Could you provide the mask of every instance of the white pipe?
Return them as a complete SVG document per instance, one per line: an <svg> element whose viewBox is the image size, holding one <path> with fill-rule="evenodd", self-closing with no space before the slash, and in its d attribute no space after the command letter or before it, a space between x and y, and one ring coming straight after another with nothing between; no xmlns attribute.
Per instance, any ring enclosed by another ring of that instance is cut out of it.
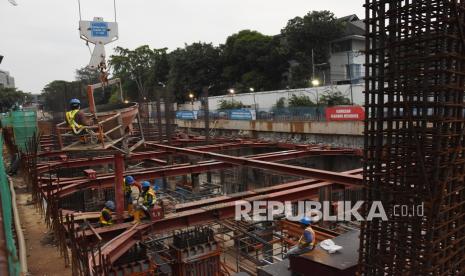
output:
<svg viewBox="0 0 465 276"><path fill-rule="evenodd" d="M28 273L27 261L26 248L25 241L23 233L19 216L19 214L16 203L16 196L13 184L13 182L9 176L8 180L10 188L12 207L13 211L13 215L18 243L18 253L21 267L22 275L27 275Z"/></svg>

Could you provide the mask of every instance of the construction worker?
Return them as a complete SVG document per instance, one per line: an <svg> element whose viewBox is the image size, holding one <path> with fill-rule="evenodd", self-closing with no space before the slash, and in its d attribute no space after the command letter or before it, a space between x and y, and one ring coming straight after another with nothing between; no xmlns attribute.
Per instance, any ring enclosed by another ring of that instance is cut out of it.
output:
<svg viewBox="0 0 465 276"><path fill-rule="evenodd" d="M112 211L115 209L115 205L113 201L107 201L105 204L104 208L102 209L100 213L99 222L101 226L109 226L113 224L112 215Z"/></svg>
<svg viewBox="0 0 465 276"><path fill-rule="evenodd" d="M150 182L146 181L145 180L142 184L142 191L141 196L143 199L143 204L142 208L147 217L150 217L151 215L150 211L153 206L155 205L156 201L156 196L155 192L151 186Z"/></svg>
<svg viewBox="0 0 465 276"><path fill-rule="evenodd" d="M143 181L141 187L142 185L142 192L140 195L138 200L134 201L134 205L136 206L134 213L134 218L133 223L135 223L140 222L140 221L142 214L145 214L145 217L150 218L151 218L151 210L154 205L156 201L156 196L154 191L151 186L150 182L146 181Z"/></svg>
<svg viewBox="0 0 465 276"><path fill-rule="evenodd" d="M300 224L303 229L303 233L300 238L297 245L291 248L286 254L284 258L286 258L290 256L291 255L299 255L310 251L313 250L315 243L316 239L315 237L315 233L311 226L312 222L311 218L307 217L305 217L300 220Z"/></svg>
<svg viewBox="0 0 465 276"><path fill-rule="evenodd" d="M84 134L87 132L85 126L89 126L92 125L92 121L87 118L82 110L80 110L80 106L81 104L79 99L74 98L70 100L70 110L66 112L66 120L69 126L72 130L75 135L81 135L81 139L80 137L81 142L86 142L86 139Z"/></svg>
<svg viewBox="0 0 465 276"><path fill-rule="evenodd" d="M123 181L123 189L125 193L125 198L127 203L129 215L133 215L134 208L133 203L134 198L138 198L141 191L141 187L139 183L135 180L133 176L126 176ZM137 195L134 194L136 193Z"/></svg>

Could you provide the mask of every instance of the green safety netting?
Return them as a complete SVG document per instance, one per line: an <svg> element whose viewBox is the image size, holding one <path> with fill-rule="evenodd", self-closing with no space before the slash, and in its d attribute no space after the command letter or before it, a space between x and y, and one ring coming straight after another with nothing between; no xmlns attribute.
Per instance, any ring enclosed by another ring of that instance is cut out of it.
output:
<svg viewBox="0 0 465 276"><path fill-rule="evenodd" d="M25 151L27 141L37 130L37 116L35 111L14 111L9 113L9 115L0 118L2 127L12 127L14 134L14 141L17 146L19 150Z"/></svg>
<svg viewBox="0 0 465 276"><path fill-rule="evenodd" d="M3 158L3 138L0 134L0 195L2 211L3 221L3 225L0 225L0 227L3 227L5 235L8 254L8 261L9 275L16 276L20 275L20 265L19 260L17 256L15 241L13 235L13 220L12 207L11 194L9 185L5 170Z"/></svg>

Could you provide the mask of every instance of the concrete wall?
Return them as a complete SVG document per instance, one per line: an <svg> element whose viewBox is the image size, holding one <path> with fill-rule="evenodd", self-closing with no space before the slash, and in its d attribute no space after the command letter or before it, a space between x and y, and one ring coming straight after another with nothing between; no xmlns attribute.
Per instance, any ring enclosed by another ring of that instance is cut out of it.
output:
<svg viewBox="0 0 465 276"><path fill-rule="evenodd" d="M282 96L287 100L294 95L299 96L306 95L313 101L316 103L317 95L318 97L330 91L339 91L348 98L350 99L350 85L334 85L332 86L324 86L312 88L308 88L284 90L268 91L263 92L247 93L235 94L234 96L228 95L217 96L209 97L209 109L213 111L219 108L220 101L224 100L229 101L233 100L242 102L245 105L255 108L255 104L258 109L271 109ZM359 105L364 105L364 97L363 93L364 89L364 85L360 84L352 85L352 89L354 104ZM179 106L179 110L198 110L200 107L200 101L194 101L193 105L189 102ZM344 63L347 64L347 59Z"/></svg>
<svg viewBox="0 0 465 276"><path fill-rule="evenodd" d="M217 120L211 122L210 126L216 129L224 129L248 131L273 132L281 132L299 134L305 133L310 134L320 134L343 135L363 135L363 121L320 122L318 121L285 121L281 122L271 121L259 121L261 120L253 121L231 120ZM201 120L177 120L178 127L197 128L203 128L205 123Z"/></svg>
<svg viewBox="0 0 465 276"><path fill-rule="evenodd" d="M306 143L325 144L344 147L359 148L363 148L363 133L364 123L360 121L336 122L297 121L291 122L257 121L220 120L210 122L210 126L214 135L231 137L238 136L244 136L266 140L279 141L287 141L291 140L295 142ZM178 127L188 131L202 132L204 128L204 122L200 120L189 121L187 120L177 120Z"/></svg>

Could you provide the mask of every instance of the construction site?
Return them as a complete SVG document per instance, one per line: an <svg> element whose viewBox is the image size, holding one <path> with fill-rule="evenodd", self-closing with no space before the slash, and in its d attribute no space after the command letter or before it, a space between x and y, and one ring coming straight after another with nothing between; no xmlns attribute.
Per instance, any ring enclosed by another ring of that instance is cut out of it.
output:
<svg viewBox="0 0 465 276"><path fill-rule="evenodd" d="M14 111L0 119L3 160L0 164L1 213L4 227L0 227L0 275L36 275L28 269L27 245L22 232L31 231L19 223L14 194L25 194L49 232L67 275L168 275L260 275L465 275L465 3L461 1L399 1L367 0L365 6L364 120L326 121L297 120L284 122L251 120L246 128L226 128L227 124L241 124L233 119L209 116L209 86L204 87L199 96L201 116L184 121L173 108L174 98L168 87L164 88L153 102L125 102L122 81L118 78L109 78L101 64L105 63L103 45L110 42L117 27L108 24L109 38L93 40L84 31L93 32L90 21L80 21L81 36L96 45L92 58L100 55L104 59L90 62L102 73L101 82L86 86L88 106L83 112L91 124L79 126L78 132L66 113L39 120L37 111ZM137 215L137 203L128 198L127 189L130 179L152 190L156 198L147 210L141 202ZM94 100L103 88L120 92L120 103L100 105ZM322 210L319 215L310 210L303 215L312 222L302 226L302 216L291 220L290 215L300 215L299 202L319 203ZM300 248L306 231L311 231L311 248L298 254L287 254L294 248ZM15 176L7 177L5 168L14 169L17 164ZM107 208L111 218L102 218L102 208ZM277 203L286 204L286 210L275 208ZM275 205L256 206L257 201ZM360 216L350 217L356 211Z"/></svg>

